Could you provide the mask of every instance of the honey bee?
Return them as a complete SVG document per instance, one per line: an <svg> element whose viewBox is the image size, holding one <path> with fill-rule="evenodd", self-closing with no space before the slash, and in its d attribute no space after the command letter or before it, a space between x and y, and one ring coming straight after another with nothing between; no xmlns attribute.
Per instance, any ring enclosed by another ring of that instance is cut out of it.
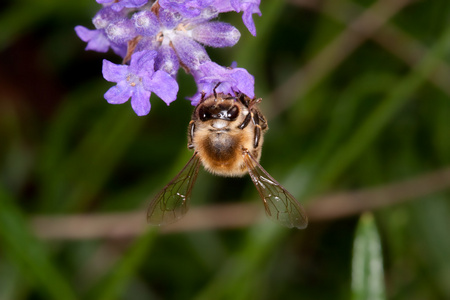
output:
<svg viewBox="0 0 450 300"><path fill-rule="evenodd" d="M201 100L194 110L188 128L188 148L194 151L193 155L184 167L155 197L150 203L147 214L147 219L149 223L156 225L168 224L179 220L188 210L192 190L198 174L200 163L211 173L229 177L249 174L263 202L267 216L271 219L287 227L305 228L308 222L306 214L303 208L292 195L271 176L259 163L263 141L263 136L268 128L267 121L257 106L261 99L252 99L244 94L226 95L222 93L216 93L214 88L214 95L207 97L203 95Z"/></svg>

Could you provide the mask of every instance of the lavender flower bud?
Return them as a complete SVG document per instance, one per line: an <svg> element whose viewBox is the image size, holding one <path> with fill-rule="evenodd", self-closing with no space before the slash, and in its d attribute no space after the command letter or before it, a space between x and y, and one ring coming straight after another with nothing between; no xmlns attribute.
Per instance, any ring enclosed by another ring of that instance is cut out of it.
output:
<svg viewBox="0 0 450 300"><path fill-rule="evenodd" d="M136 33L147 36L151 36L157 34L159 30L159 22L156 16L153 12L144 10L146 11L141 11L134 14L131 19L136 29Z"/></svg>
<svg viewBox="0 0 450 300"><path fill-rule="evenodd" d="M200 15L194 18L190 18L189 21L190 24L196 24L204 22L212 19L218 17L219 13L219 12L216 8L212 6L208 6L201 11Z"/></svg>
<svg viewBox="0 0 450 300"><path fill-rule="evenodd" d="M149 50L157 50L160 45L160 43L153 37L155 36L143 36L139 41L135 49L135 52Z"/></svg>
<svg viewBox="0 0 450 300"><path fill-rule="evenodd" d="M117 12L113 10L109 7L104 7L95 15L92 21L96 29L103 29L107 27L110 23L120 18L123 18L123 14Z"/></svg>
<svg viewBox="0 0 450 300"><path fill-rule="evenodd" d="M172 12L164 9L160 9L159 14L159 20L163 27L167 29L172 29L174 28L181 22L182 18L181 14L177 12Z"/></svg>
<svg viewBox="0 0 450 300"><path fill-rule="evenodd" d="M136 34L134 26L130 20L128 19L121 19L119 20L114 22L108 25L106 29L106 33L109 39L113 42L119 44L123 44L130 40L136 36Z"/></svg>
<svg viewBox="0 0 450 300"><path fill-rule="evenodd" d="M155 60L155 69L157 70L161 70L167 73L173 77L175 77L179 68L179 61L177 56L173 48L168 45L163 44L159 49L158 54Z"/></svg>
<svg viewBox="0 0 450 300"><path fill-rule="evenodd" d="M221 22L204 22L194 27L192 31L192 37L199 42L208 46L215 47L229 47L235 45L239 40L241 35L239 31L233 26L227 23Z"/></svg>
<svg viewBox="0 0 450 300"><path fill-rule="evenodd" d="M191 70L197 70L201 64L205 62L210 61L210 59L204 48L199 44L190 38L180 34L176 34L172 39L172 42L175 50L179 58L184 65Z"/></svg>

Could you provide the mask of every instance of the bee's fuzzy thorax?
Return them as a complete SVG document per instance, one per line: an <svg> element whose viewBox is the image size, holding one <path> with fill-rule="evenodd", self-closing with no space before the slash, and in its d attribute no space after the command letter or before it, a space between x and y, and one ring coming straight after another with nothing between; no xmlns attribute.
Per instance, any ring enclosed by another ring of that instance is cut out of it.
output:
<svg viewBox="0 0 450 300"><path fill-rule="evenodd" d="M217 97L213 96L206 98L199 104L194 112L191 123L189 140L192 145L190 145L198 154L202 163L206 170L214 174L225 176L241 176L247 173L247 169L242 154L243 149L250 149L255 159L259 160L261 155L262 137L265 130L258 132L254 129L256 125L254 121L250 121L248 114L260 114L259 110L253 105L254 112L250 112L247 106L241 101L231 98L225 98L220 93ZM254 143L256 139L259 143ZM264 128L267 128L266 123Z"/></svg>

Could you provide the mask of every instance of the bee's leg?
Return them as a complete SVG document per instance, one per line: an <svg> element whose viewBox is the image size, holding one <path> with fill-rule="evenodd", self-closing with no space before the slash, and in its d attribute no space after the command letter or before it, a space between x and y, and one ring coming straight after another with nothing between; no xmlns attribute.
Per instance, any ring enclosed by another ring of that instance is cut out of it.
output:
<svg viewBox="0 0 450 300"><path fill-rule="evenodd" d="M258 113L258 112L253 113L252 111L252 119L254 126L254 148L257 148L259 144L259 142L261 138L261 127L259 123L260 123L260 117Z"/></svg>
<svg viewBox="0 0 450 300"><path fill-rule="evenodd" d="M253 121L256 126L256 124L260 125L261 129L264 130L268 129L268 127L267 122L265 118L260 111L256 110L254 112L254 116Z"/></svg>
<svg viewBox="0 0 450 300"><path fill-rule="evenodd" d="M250 107L261 102L262 100L262 98L258 98L256 99L251 99L250 102L249 106L251 106L248 108L252 108Z"/></svg>
<svg viewBox="0 0 450 300"><path fill-rule="evenodd" d="M246 107L249 108L250 100L251 99L244 94L242 93L238 93L240 94L236 94L236 95L241 103Z"/></svg>
<svg viewBox="0 0 450 300"><path fill-rule="evenodd" d="M259 125L255 125L254 130L254 148L257 148L259 144L259 142L261 138L261 126Z"/></svg>
<svg viewBox="0 0 450 300"><path fill-rule="evenodd" d="M250 121L253 117L252 118L253 113L251 112L249 112L242 123L237 127L240 129L244 129L250 122Z"/></svg>
<svg viewBox="0 0 450 300"><path fill-rule="evenodd" d="M188 127L188 149L192 149L194 148L193 141L195 129L195 122L192 120L191 120Z"/></svg>

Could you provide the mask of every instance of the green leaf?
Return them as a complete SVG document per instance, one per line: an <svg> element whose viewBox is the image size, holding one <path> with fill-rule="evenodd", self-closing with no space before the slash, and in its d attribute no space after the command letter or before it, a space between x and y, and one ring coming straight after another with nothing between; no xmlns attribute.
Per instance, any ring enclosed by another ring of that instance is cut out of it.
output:
<svg viewBox="0 0 450 300"><path fill-rule="evenodd" d="M352 266L352 300L379 300L386 299L385 295L385 291L382 253L380 240L372 214L364 214L360 220L356 232L354 243Z"/></svg>

